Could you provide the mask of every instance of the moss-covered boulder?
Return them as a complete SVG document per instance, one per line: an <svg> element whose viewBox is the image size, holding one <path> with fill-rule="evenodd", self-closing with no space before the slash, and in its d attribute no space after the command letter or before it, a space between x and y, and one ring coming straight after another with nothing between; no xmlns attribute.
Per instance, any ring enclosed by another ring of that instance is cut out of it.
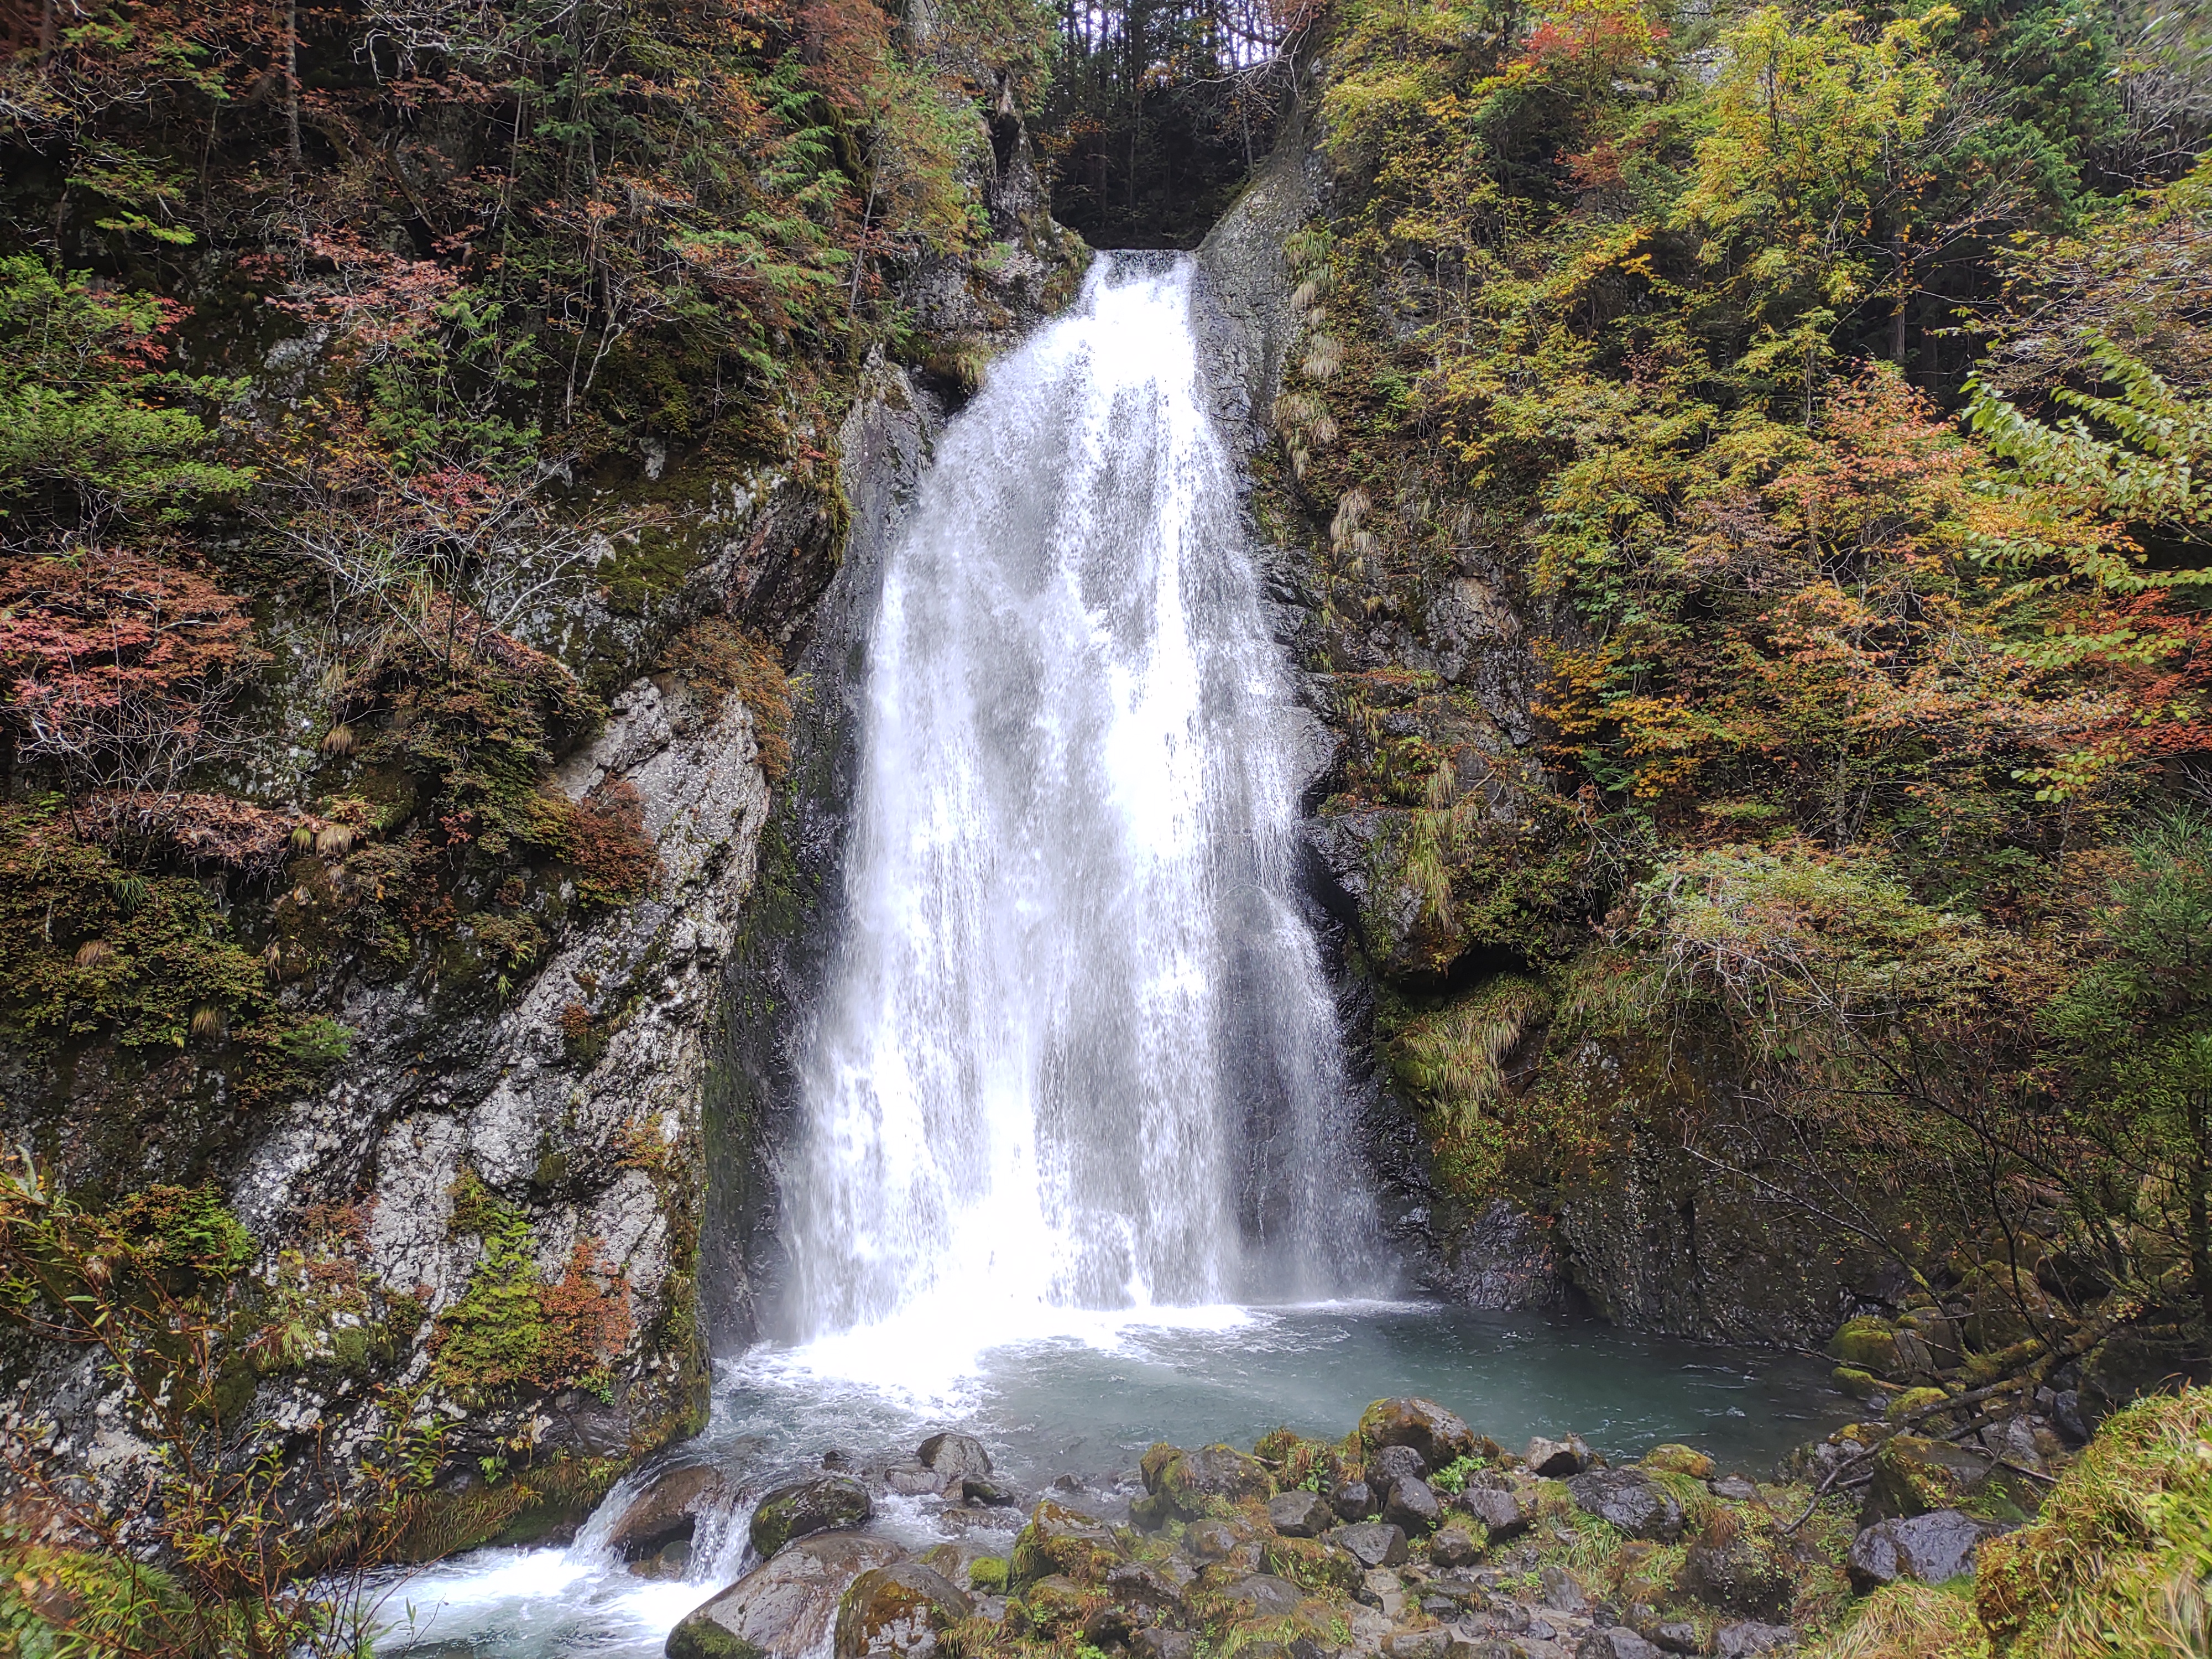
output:
<svg viewBox="0 0 2212 1659"><path fill-rule="evenodd" d="M1843 1366L1887 1380L1903 1374L1906 1366L1898 1344L1896 1328L1891 1322L1877 1316L1863 1316L1847 1320L1835 1333L1828 1343L1829 1352Z"/></svg>
<svg viewBox="0 0 2212 1659"><path fill-rule="evenodd" d="M840 1601L834 1634L835 1659L921 1659L935 1651L940 1633L974 1611L973 1599L937 1571L918 1561L905 1561L862 1572L846 1590Z"/></svg>
<svg viewBox="0 0 2212 1659"><path fill-rule="evenodd" d="M1638 1467L1650 1472L1681 1475L1702 1481L1711 1480L1715 1468L1713 1460L1707 1455L1680 1443L1666 1443L1655 1448L1640 1460Z"/></svg>
<svg viewBox="0 0 2212 1659"><path fill-rule="evenodd" d="M1190 1450L1157 1444L1147 1452L1140 1465L1149 1496L1176 1516L1190 1519L1227 1513L1242 1503L1269 1498L1275 1492L1272 1473L1256 1458L1220 1443Z"/></svg>
<svg viewBox="0 0 2212 1659"><path fill-rule="evenodd" d="M826 1474L774 1489L762 1498L751 1520L750 1534L754 1548L763 1559L772 1558L792 1540L821 1532L859 1527L872 1516L872 1502L866 1488L853 1478L837 1474Z"/></svg>
<svg viewBox="0 0 2212 1659"><path fill-rule="evenodd" d="M2023 1488L2025 1480L2001 1468L1992 1457L1948 1443L1910 1434L1898 1434L1886 1441L1876 1454L1863 1516L1866 1522L1955 1509L1978 1518L2013 1523L2025 1518L2037 1504L2037 1494Z"/></svg>
<svg viewBox="0 0 2212 1659"><path fill-rule="evenodd" d="M677 1625L665 1644L668 1659L798 1659L830 1648L845 1591L860 1576L901 1560L905 1552L890 1541L848 1533L800 1540L730 1588L713 1597Z"/></svg>
<svg viewBox="0 0 2212 1659"><path fill-rule="evenodd" d="M1350 1595L1360 1588L1365 1570L1359 1560L1346 1549L1318 1538L1276 1536L1262 1542L1260 1559L1266 1572L1295 1584L1310 1594Z"/></svg>
<svg viewBox="0 0 2212 1659"><path fill-rule="evenodd" d="M1375 1400L1366 1409L1359 1421L1356 1437L1370 1455L1389 1446L1406 1446L1418 1453L1431 1471L1444 1469L1461 1458L1475 1455L1478 1450L1478 1437L1460 1417L1431 1401L1416 1396Z"/></svg>
<svg viewBox="0 0 2212 1659"><path fill-rule="evenodd" d="M1111 1527L1094 1518L1047 1499L1036 1505L1029 1522L1017 1537L1010 1565L1009 1585L1027 1598L1029 1586L1057 1575L1079 1584L1096 1584L1126 1559L1126 1553Z"/></svg>

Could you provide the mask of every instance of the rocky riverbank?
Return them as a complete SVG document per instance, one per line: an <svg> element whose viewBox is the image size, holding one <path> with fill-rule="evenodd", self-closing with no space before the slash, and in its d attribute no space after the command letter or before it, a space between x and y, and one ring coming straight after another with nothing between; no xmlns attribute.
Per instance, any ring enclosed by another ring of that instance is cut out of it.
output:
<svg viewBox="0 0 2212 1659"><path fill-rule="evenodd" d="M1342 1441L1273 1431L1251 1448L1152 1446L1133 1468L1055 1476L1041 1493L1007 1486L981 1442L954 1432L931 1436L910 1457L871 1466L833 1448L820 1468L748 1494L712 1471L681 1470L645 1491L612 1525L611 1544L644 1577L680 1571L693 1534L749 1523L750 1571L683 1620L668 1639L669 1659L871 1659L1103 1653L1158 1659L1237 1653L1253 1659L1648 1659L1658 1654L1743 1656L1812 1649L1852 1620L1862 1596L1969 1577L1984 1543L2026 1524L2072 1456L2061 1428L2039 1413L1910 1412L1850 1426L1765 1472L1723 1468L1690 1446L1662 1444L1633 1462L1609 1462L1574 1433L1506 1449L1437 1402L1409 1397L1375 1401Z"/></svg>

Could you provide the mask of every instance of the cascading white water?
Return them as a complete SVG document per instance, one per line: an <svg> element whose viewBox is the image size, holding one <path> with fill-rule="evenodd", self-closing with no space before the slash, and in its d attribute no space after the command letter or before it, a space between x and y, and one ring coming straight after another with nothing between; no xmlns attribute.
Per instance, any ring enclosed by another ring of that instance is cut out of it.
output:
<svg viewBox="0 0 2212 1659"><path fill-rule="evenodd" d="M1332 1290L1364 1200L1329 1146L1342 1071L1333 1005L1296 897L1294 708L1240 526L1234 466L1205 401L1188 260L1100 256L1078 306L992 369L978 397L948 428L885 572L872 637L842 931L802 1076L806 1127L793 1188L795 1334L806 1338L912 1313L1002 1340L1040 1331L1039 1310L1194 1304Z"/></svg>

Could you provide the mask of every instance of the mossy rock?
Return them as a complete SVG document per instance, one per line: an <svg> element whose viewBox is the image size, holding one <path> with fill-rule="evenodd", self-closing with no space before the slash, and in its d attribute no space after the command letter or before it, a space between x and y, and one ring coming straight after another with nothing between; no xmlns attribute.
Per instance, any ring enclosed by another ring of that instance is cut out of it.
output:
<svg viewBox="0 0 2212 1659"><path fill-rule="evenodd" d="M1896 1395L1888 1401L1886 1411L1887 1419L1893 1423L1915 1412L1942 1404L1949 1396L1939 1388L1923 1386L1908 1389Z"/></svg>
<svg viewBox="0 0 2212 1659"><path fill-rule="evenodd" d="M1027 1600L1029 1586L1057 1576L1078 1584L1098 1583L1127 1554L1111 1528L1092 1517L1048 1500L1040 1503L1017 1538L1010 1564L1010 1582Z"/></svg>
<svg viewBox="0 0 2212 1659"><path fill-rule="evenodd" d="M763 1560L772 1558L790 1541L815 1533L858 1527L872 1515L872 1502L865 1486L846 1475L827 1474L775 1489L763 1498L750 1522L750 1540Z"/></svg>
<svg viewBox="0 0 2212 1659"><path fill-rule="evenodd" d="M1878 1316L1863 1316L1846 1321L1829 1340L1829 1352L1844 1365L1884 1378L1898 1376L1905 1369L1893 1325Z"/></svg>
<svg viewBox="0 0 2212 1659"><path fill-rule="evenodd" d="M865 1571L856 1577L840 1600L832 1644L836 1659L890 1659L890 1656L927 1655L936 1647L938 1636L975 1611L972 1599L937 1571L918 1561L906 1561Z"/></svg>
<svg viewBox="0 0 2212 1659"><path fill-rule="evenodd" d="M969 1563L968 1570L969 1584L975 1592L989 1595L1003 1595L1007 1588L1010 1569L1008 1561L1002 1557L980 1557Z"/></svg>
<svg viewBox="0 0 2212 1659"><path fill-rule="evenodd" d="M1711 1457L1689 1447L1677 1443L1666 1443L1655 1448L1640 1461L1640 1467L1649 1471L1686 1476L1700 1481L1711 1480L1715 1467Z"/></svg>
<svg viewBox="0 0 2212 1659"><path fill-rule="evenodd" d="M1831 1380L1839 1390L1852 1398L1862 1401L1869 1400L1880 1390L1881 1384L1869 1371L1847 1365L1839 1365L1832 1371Z"/></svg>
<svg viewBox="0 0 2212 1659"><path fill-rule="evenodd" d="M1019 1597L1020 1620L1030 1633L1047 1639L1079 1632L1090 1615L1103 1600L1101 1595L1083 1586L1064 1574L1048 1574L1024 1585Z"/></svg>
<svg viewBox="0 0 2212 1659"><path fill-rule="evenodd" d="M1259 1460L1222 1443L1190 1450L1178 1450L1159 1465L1155 1495L1164 1498L1178 1515L1189 1518L1226 1514L1243 1502L1263 1501L1274 1494L1274 1482L1269 1471Z"/></svg>
<svg viewBox="0 0 2212 1659"><path fill-rule="evenodd" d="M1316 1595L1352 1595L1364 1582L1364 1568L1348 1551L1320 1539L1306 1539L1277 1536L1265 1540L1261 1551L1263 1570Z"/></svg>
<svg viewBox="0 0 2212 1659"><path fill-rule="evenodd" d="M1897 1434L1886 1442L1875 1455L1864 1520L1905 1517L1953 1508L1978 1518L2008 1522L2019 1521L2034 1503L2033 1495L2014 1492L2014 1482L1989 1458L1944 1442L1911 1434Z"/></svg>

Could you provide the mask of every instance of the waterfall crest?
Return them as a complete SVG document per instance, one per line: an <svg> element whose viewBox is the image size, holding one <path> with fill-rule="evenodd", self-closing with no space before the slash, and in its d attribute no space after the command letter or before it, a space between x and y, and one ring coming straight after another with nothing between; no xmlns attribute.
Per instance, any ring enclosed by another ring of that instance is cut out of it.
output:
<svg viewBox="0 0 2212 1659"><path fill-rule="evenodd" d="M948 427L886 569L869 644L860 769L839 941L801 1065L805 1126L790 1175L793 1334L805 1339L916 1313L1007 1339L1036 1331L1042 1310L1195 1305L1330 1294L1352 1287L1371 1223L1340 1124L1343 1070L1334 1006L1297 897L1293 700L1240 527L1234 465L1205 400L1188 260L1100 256L1078 305L991 370L981 392Z"/></svg>

